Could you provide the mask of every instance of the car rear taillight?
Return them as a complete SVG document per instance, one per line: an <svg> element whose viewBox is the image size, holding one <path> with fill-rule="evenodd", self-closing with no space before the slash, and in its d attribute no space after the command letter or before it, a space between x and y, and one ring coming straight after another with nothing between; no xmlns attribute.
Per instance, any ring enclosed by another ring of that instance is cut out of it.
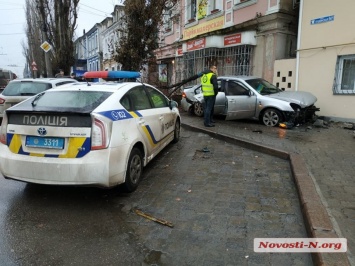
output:
<svg viewBox="0 0 355 266"><path fill-rule="evenodd" d="M4 104L5 103L5 99L1 98L0 99L0 104Z"/></svg>
<svg viewBox="0 0 355 266"><path fill-rule="evenodd" d="M93 150L103 149L107 147L108 142L107 129L105 124L106 123L96 118L95 117L93 122L92 129L91 148Z"/></svg>
<svg viewBox="0 0 355 266"><path fill-rule="evenodd" d="M6 145L7 143L6 135L7 127L8 122L6 112L3 117L3 118L0 129L0 142Z"/></svg>
<svg viewBox="0 0 355 266"><path fill-rule="evenodd" d="M187 98L186 93L184 92L182 92L182 98Z"/></svg>

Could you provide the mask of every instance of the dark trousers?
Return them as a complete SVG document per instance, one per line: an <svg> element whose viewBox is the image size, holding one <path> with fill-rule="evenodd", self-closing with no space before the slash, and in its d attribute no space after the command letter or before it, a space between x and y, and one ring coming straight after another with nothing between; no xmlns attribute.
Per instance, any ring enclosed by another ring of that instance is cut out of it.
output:
<svg viewBox="0 0 355 266"><path fill-rule="evenodd" d="M204 99L204 125L210 125L211 123L211 117L212 111L214 106L215 98L214 96L205 96Z"/></svg>
<svg viewBox="0 0 355 266"><path fill-rule="evenodd" d="M211 121L213 121L214 112L214 108L216 100L216 96L213 96L213 102L211 111L210 120Z"/></svg>

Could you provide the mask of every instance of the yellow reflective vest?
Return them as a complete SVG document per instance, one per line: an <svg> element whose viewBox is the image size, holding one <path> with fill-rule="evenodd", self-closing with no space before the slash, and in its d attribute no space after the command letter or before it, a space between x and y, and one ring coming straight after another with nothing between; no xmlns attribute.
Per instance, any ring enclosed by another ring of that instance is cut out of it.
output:
<svg viewBox="0 0 355 266"><path fill-rule="evenodd" d="M214 90L212 82L211 84L211 79L214 74L215 73L211 73L213 72L205 74L201 77L201 86L203 94L203 96L214 96Z"/></svg>

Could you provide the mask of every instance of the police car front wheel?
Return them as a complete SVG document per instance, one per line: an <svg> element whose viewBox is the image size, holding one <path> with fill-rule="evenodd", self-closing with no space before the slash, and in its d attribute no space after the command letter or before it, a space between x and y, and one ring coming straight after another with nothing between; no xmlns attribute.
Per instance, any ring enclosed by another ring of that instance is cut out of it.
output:
<svg viewBox="0 0 355 266"><path fill-rule="evenodd" d="M175 124L174 135L173 143L177 143L179 141L180 135L180 120L177 120Z"/></svg>

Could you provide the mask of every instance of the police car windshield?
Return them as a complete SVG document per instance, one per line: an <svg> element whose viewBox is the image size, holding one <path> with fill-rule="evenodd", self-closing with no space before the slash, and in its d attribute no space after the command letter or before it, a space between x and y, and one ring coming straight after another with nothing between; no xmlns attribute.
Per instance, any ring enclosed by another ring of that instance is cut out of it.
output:
<svg viewBox="0 0 355 266"><path fill-rule="evenodd" d="M97 91L48 91L40 97L36 102L36 108L40 109L43 108L47 109L66 110L75 110L90 111L94 109L98 106L110 96L113 92Z"/></svg>

